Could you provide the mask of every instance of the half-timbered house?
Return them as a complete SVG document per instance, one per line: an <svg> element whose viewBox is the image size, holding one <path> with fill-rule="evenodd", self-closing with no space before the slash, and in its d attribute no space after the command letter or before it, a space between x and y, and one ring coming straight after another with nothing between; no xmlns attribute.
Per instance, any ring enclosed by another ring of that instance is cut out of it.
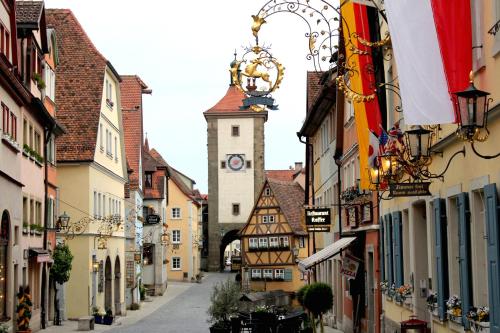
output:
<svg viewBox="0 0 500 333"><path fill-rule="evenodd" d="M306 282L297 267L297 263L299 259L307 257L308 253L307 243L307 234L304 223L303 210L304 190L298 183L271 179L267 179L264 184L254 207L245 226L241 231L241 239L243 259L243 269L244 287L257 291L272 290L295 291Z"/></svg>

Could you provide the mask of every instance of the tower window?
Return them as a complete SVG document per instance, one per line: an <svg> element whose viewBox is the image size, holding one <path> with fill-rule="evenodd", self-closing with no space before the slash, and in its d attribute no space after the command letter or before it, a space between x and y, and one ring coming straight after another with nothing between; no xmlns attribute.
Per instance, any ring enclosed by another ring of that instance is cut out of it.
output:
<svg viewBox="0 0 500 333"><path fill-rule="evenodd" d="M246 163L246 168L249 169L252 167L252 162L249 160L247 160Z"/></svg>
<svg viewBox="0 0 500 333"><path fill-rule="evenodd" d="M145 175L145 187L148 188L152 188L152 173L150 172L146 172Z"/></svg>
<svg viewBox="0 0 500 333"><path fill-rule="evenodd" d="M232 206L232 214L235 215L240 215L240 204L238 203L233 203Z"/></svg>
<svg viewBox="0 0 500 333"><path fill-rule="evenodd" d="M268 187L266 187L264 193L265 196L271 196L271 189Z"/></svg>
<svg viewBox="0 0 500 333"><path fill-rule="evenodd" d="M221 161L220 164L221 169L225 169L226 167L226 161Z"/></svg>
<svg viewBox="0 0 500 333"><path fill-rule="evenodd" d="M232 136L240 136L239 126L235 125L233 125L232 127L232 131L231 129Z"/></svg>

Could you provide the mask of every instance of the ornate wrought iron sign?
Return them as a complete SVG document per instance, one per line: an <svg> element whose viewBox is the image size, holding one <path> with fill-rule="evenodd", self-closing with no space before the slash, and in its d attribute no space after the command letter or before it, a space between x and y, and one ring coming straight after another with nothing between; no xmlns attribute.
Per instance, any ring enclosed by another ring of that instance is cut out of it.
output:
<svg viewBox="0 0 500 333"><path fill-rule="evenodd" d="M389 184L390 197L401 197L422 196L430 196L431 194L429 190L430 182L419 182L415 183L397 183Z"/></svg>

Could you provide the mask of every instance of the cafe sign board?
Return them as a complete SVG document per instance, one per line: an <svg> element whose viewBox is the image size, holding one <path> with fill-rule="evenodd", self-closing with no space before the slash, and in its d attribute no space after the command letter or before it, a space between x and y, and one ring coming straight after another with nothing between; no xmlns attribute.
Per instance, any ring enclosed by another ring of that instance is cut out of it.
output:
<svg viewBox="0 0 500 333"><path fill-rule="evenodd" d="M161 217L159 215L155 214L149 214L148 216L147 214L146 220L147 224L156 224L160 222L161 221Z"/></svg>
<svg viewBox="0 0 500 333"><path fill-rule="evenodd" d="M329 208L306 208L305 211L306 227L309 232L329 232L331 223L331 212Z"/></svg>
<svg viewBox="0 0 500 333"><path fill-rule="evenodd" d="M431 194L429 190L430 182L419 182L417 183L399 183L389 184L389 192L390 190L389 197L400 197L423 196L430 196Z"/></svg>

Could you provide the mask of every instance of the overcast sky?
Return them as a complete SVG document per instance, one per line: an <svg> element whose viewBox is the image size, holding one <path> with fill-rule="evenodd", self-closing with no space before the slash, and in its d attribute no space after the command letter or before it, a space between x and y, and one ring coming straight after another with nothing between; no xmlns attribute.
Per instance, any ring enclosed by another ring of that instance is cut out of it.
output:
<svg viewBox="0 0 500 333"><path fill-rule="evenodd" d="M260 0L170 1L144 0L140 1L124 0L46 0L46 8L70 8L100 52L109 60L120 74L138 75L153 91L152 96L144 95L144 126L150 145L158 150L168 163L195 180L200 191L207 193L207 168L206 123L202 113L217 103L225 95L229 82L229 67L235 48L241 56L244 47L255 41L251 33L252 14L256 14L265 2ZM306 70L312 68L306 59L307 48L306 27L299 17L288 14L278 14L269 18L268 23L262 26L259 36L260 44L271 45L271 52L285 67L285 76L280 89L272 95L279 106L279 111L270 111L265 130L265 169L286 169L296 161L304 161L304 147L298 140L295 133L300 129L305 117Z"/></svg>

